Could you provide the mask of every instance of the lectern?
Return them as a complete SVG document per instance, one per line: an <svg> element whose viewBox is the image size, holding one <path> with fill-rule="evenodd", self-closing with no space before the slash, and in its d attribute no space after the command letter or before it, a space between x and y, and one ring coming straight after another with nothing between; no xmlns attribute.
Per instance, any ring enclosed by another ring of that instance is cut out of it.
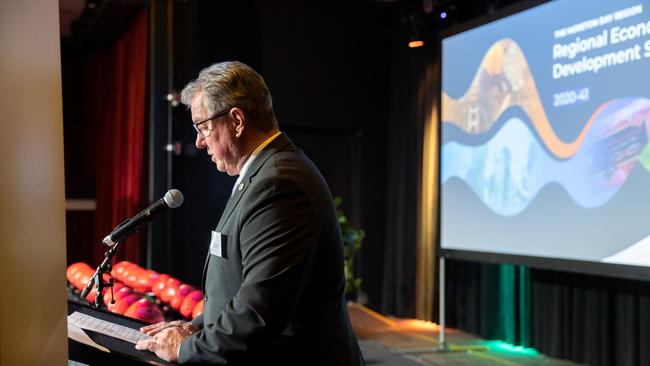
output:
<svg viewBox="0 0 650 366"><path fill-rule="evenodd" d="M136 350L134 344L115 338L88 330L83 330L98 347L81 343L79 339L68 330L69 358L70 360L94 366L101 365L121 366L126 365L174 365L176 364L162 360L153 353L145 351ZM138 329L146 323L130 318L103 310L96 309L88 305L69 299L68 302L68 315L76 311L107 321L134 329Z"/></svg>

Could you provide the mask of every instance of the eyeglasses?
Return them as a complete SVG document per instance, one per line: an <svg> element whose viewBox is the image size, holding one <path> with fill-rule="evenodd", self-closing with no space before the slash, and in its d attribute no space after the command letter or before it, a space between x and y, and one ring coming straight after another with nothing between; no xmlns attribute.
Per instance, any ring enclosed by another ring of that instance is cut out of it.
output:
<svg viewBox="0 0 650 366"><path fill-rule="evenodd" d="M209 137L212 129L204 128L199 128L200 125L210 121L213 120L221 118L227 115L230 111L230 108L225 111L220 113L218 113L206 119L205 119L192 124L197 133L201 135L206 138Z"/></svg>

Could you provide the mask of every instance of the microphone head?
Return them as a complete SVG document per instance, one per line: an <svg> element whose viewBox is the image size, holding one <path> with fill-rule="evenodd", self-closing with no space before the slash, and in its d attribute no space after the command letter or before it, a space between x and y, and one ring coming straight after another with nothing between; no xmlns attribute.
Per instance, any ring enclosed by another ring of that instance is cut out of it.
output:
<svg viewBox="0 0 650 366"><path fill-rule="evenodd" d="M180 206L183 202L184 198L183 199L183 195L179 190L175 189L170 189L165 195L163 199L169 208L176 208Z"/></svg>

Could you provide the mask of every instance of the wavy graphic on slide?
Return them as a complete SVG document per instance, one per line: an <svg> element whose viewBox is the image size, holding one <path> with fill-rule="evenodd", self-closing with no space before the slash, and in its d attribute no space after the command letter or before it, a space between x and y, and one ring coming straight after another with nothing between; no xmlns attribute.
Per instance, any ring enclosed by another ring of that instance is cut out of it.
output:
<svg viewBox="0 0 650 366"><path fill-rule="evenodd" d="M606 105L601 106L584 126L581 132L574 141L568 143L563 141L556 135L543 107L536 85L526 59L518 45L512 39L503 39L494 43L484 57L470 86L464 95L458 99L453 99L443 91L441 109L443 122L454 124L468 133L477 134L487 131L494 124L501 114L509 108L515 106L520 106L529 117L538 135L549 150L558 158L566 159L572 156L577 152L584 140L593 122L593 116L597 115Z"/></svg>
<svg viewBox="0 0 650 366"><path fill-rule="evenodd" d="M474 193L491 209L498 214L506 216L514 215L524 210L544 186L555 182L561 185L578 205L587 208L599 207L611 199L623 184L634 167L640 162L647 169L650 165L650 149L648 144L650 133L650 100L645 98L622 98L609 102L590 118L591 127L585 135L579 149L568 159L561 159L551 156L525 122L518 118L512 118L506 121L498 132L486 143L476 146L466 146L454 141L443 144L441 158L441 180L443 184L451 178L459 178L469 185Z"/></svg>

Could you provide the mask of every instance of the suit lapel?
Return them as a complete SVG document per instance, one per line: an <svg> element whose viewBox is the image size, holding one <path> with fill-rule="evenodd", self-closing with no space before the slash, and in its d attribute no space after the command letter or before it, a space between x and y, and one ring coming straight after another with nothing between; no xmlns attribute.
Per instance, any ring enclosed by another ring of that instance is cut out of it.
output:
<svg viewBox="0 0 650 366"><path fill-rule="evenodd" d="M215 231L220 232L238 204L241 198L249 187L253 177L257 174L260 169L264 164L272 155L288 146L292 146L291 140L283 134L281 134L277 137L262 150L249 167L239 186L235 188L234 192L229 199L217 225ZM207 254L202 275L202 283L201 287L205 294L205 280L208 266L210 259L209 247Z"/></svg>
<svg viewBox="0 0 650 366"><path fill-rule="evenodd" d="M239 186L235 188L234 192L228 201L217 226L216 231L221 231L223 227L237 206L241 198L247 190L253 178L268 159L275 153L291 143L289 139L283 134L281 134L262 150L249 167Z"/></svg>

